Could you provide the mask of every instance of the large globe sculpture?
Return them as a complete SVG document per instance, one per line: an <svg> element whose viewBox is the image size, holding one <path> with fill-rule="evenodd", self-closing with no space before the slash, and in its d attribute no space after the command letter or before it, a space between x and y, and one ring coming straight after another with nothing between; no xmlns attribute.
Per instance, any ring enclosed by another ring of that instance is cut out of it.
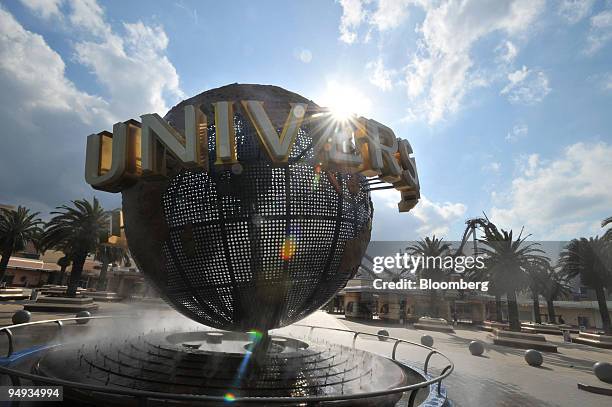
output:
<svg viewBox="0 0 612 407"><path fill-rule="evenodd" d="M261 146L254 129L239 103L235 103L234 127L239 164L220 167L211 163L207 170L186 169L171 161L167 165L171 169L166 178L140 180L133 186L122 191L125 228L130 250L138 265L167 302L184 315L203 324L220 329L242 331L255 329L264 331L294 323L318 309L337 293L357 271L369 241L373 211L366 180L363 175L321 170L313 156L317 133L307 119L317 112L315 103L296 94L274 86L236 84L208 91L182 102L170 110L164 118L175 128L184 129L183 108L186 104L199 104L208 118L214 117L212 103L222 101L261 100L275 128L281 129L290 109L290 103L308 103L308 110L286 165L273 165ZM215 126L208 124L208 157L215 157Z"/></svg>

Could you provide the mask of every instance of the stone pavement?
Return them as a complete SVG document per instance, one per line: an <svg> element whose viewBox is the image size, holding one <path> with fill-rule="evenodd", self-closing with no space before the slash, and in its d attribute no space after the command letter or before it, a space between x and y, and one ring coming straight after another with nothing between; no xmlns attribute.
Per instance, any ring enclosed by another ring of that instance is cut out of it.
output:
<svg viewBox="0 0 612 407"><path fill-rule="evenodd" d="M595 378L590 367L597 361L612 361L612 350L599 349L578 344L564 344L560 336L547 335L547 340L559 346L559 354L544 353L544 365L540 368L531 367L524 362L522 350L489 344L488 332L458 328L454 334L418 330L383 323L377 320L357 322L344 320L344 316L333 316L319 310L298 323L375 333L381 329L386 329L392 336L419 343L421 335L428 334L434 338L434 347L449 357L455 363L455 370L444 383L454 406L579 406L583 407L612 405L612 397L588 393L577 388L578 382L612 388ZM130 315L123 327L127 331L146 331L150 329L201 329L201 327L160 303L129 303L100 303L100 309L97 315ZM382 342L375 338L361 337L357 341L357 347L390 357L393 345L392 341ZM351 345L353 334L315 329L311 340ZM422 368L427 351L417 347L401 344L398 348L398 357ZM0 326L11 325L11 315L23 306L14 302L0 303ZM483 357L472 356L467 349L469 342L475 338L486 343L486 351ZM294 326L276 330L277 334L306 336L310 333L308 329ZM39 320L72 317L72 314L33 313L33 320ZM445 360L438 356L431 358L430 367L435 374L445 366ZM14 332L19 341L35 338L18 337L32 334L37 331L31 329L26 333ZM0 353L5 351L6 339L0 337ZM49 331L41 328L40 337L41 342ZM114 328L101 331L105 333L114 332ZM80 327L91 329L90 325Z"/></svg>
<svg viewBox="0 0 612 407"><path fill-rule="evenodd" d="M544 364L539 368L528 366L523 358L524 351L517 349L491 344L487 332L458 328L454 334L418 330L384 323L378 320L357 322L344 320L344 316L319 315L323 312L317 312L315 319L320 320L332 317L351 330L375 333L381 329L386 329L391 336L419 343L421 335L428 334L434 338L434 347L449 357L455 363L455 370L444 383L454 406L612 406L612 397L585 392L577 388L577 382L612 388L599 380L593 375L591 368L596 361L612 362L612 351L575 344L564 344L560 336L546 335L547 341L554 342L559 348L559 354L544 353ZM371 351L389 355L390 344L373 339L358 339L358 346L366 348ZM420 367L425 356L423 352L400 344L398 348L398 356L412 361ZM471 340L480 340L485 343L486 351L483 357L475 357L470 354L467 347ZM438 356L434 356L430 364L439 370L444 367L444 360Z"/></svg>

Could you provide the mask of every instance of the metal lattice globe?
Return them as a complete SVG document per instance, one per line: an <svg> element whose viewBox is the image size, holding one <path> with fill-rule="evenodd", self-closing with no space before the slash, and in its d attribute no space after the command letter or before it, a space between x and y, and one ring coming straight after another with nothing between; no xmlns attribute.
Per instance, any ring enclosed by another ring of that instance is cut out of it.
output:
<svg viewBox="0 0 612 407"><path fill-rule="evenodd" d="M361 175L319 170L314 159L314 143L316 138L306 119L301 127L287 165L273 165L260 145L255 130L236 102L234 124L239 165L221 167L210 164L208 171L188 170L170 162L171 170L167 179L142 180L122 193L126 234L132 255L149 280L175 309L192 319L206 325L225 330L271 329L296 322L324 305L356 272L370 238L372 207L365 178ZM176 128L184 129L183 108L186 104L199 104L208 118L213 118L212 103L220 101L261 100L275 128L281 129L290 109L290 103L308 103L307 118L315 112L316 105L300 96L277 87L256 85L230 85L205 92L181 103L169 111L165 118ZM208 125L209 157L215 157L215 127Z"/></svg>

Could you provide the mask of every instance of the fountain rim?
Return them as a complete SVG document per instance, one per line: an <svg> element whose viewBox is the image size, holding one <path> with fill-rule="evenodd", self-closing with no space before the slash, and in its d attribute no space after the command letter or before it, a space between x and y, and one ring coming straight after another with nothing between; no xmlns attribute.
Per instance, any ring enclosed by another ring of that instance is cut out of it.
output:
<svg viewBox="0 0 612 407"><path fill-rule="evenodd" d="M389 389L356 394L315 396L283 397L237 397L231 402L242 403L269 403L273 404L342 401L377 397L400 393L411 392L409 405L412 406L418 390L437 383L437 391L440 395L442 381L454 371L454 363L446 355L431 347L394 337L384 336L388 340L395 341L392 352L391 360L422 375L413 367L396 359L396 350L400 343L412 345L429 350L424 365L424 375L432 376L427 373L429 361L434 354L442 356L449 363L438 376L433 376L428 380L405 386L396 387ZM225 397L219 396L170 393L128 389L83 383L48 377L16 370L0 364L0 374L7 374L14 386L19 386L21 378L50 385L57 385L75 389L117 395L130 396L146 403L148 399L162 399L178 401L209 402L226 402ZM56 324L59 329L63 328L64 322L73 321L77 322L101 319L116 319L131 318L127 316L123 316L101 315L102 316L77 317L37 321L0 327L0 333L6 334L9 344L7 354L4 358L9 358L14 352L13 335L12 330L28 327L33 325ZM296 326L310 328L309 335L316 329L353 333L352 349L355 349L356 341L359 336L367 336L380 338L380 335L371 333L346 329L300 324L292 324ZM34 353L51 347L50 346L37 348Z"/></svg>

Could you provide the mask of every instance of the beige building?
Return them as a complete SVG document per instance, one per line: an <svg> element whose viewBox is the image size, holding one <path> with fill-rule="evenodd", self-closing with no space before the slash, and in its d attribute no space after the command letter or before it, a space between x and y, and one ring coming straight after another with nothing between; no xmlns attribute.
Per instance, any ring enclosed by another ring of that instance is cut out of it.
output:
<svg viewBox="0 0 612 407"><path fill-rule="evenodd" d="M346 287L336 296L342 299L345 316L349 318L371 319L375 317L392 322L413 321L422 316L429 316L431 300L430 292L419 290L378 290L373 287L373 280L366 278L349 280ZM456 320L479 325L483 320L494 319L496 315L496 304L493 296L482 293L465 293L461 295L455 290L449 290L445 292L440 292L435 298L439 316L450 321ZM565 323L578 328L583 327L587 329L602 329L602 322L597 302L588 300L578 301L554 301L555 312L557 319L561 316ZM522 322L534 321L533 308L533 301L518 297L519 317ZM546 302L541 298L540 303L540 315L543 322L547 322L548 318ZM504 297L502 303L502 314L505 321L508 317L507 306ZM612 301L607 301L608 309L612 319ZM332 299L331 304L338 303Z"/></svg>

